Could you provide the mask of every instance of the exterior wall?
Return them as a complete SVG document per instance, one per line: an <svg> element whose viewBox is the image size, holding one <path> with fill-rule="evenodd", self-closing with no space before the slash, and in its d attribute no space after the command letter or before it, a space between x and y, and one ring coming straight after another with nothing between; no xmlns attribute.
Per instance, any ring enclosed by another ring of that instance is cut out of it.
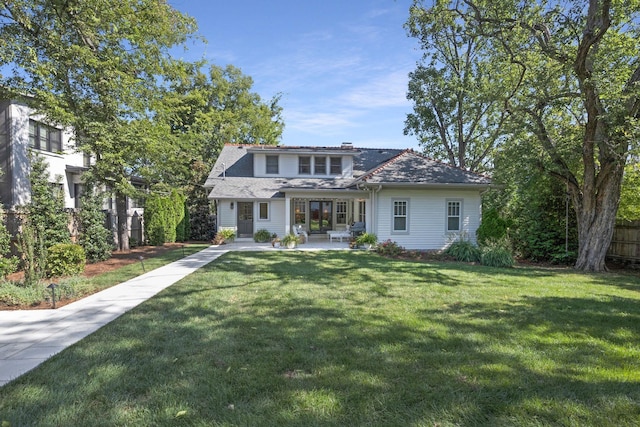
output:
<svg viewBox="0 0 640 427"><path fill-rule="evenodd" d="M479 191L449 190L432 190L422 189L418 190L390 189L382 189L375 197L375 231L379 241L390 239L394 241L408 249L444 249L462 234L472 242L476 242L476 231L479 225L481 216L481 199ZM393 200L408 200L408 232L400 233L392 231L393 213ZM447 212L446 212L448 200L458 200L462 201L461 212L461 232L455 233L448 233L446 229Z"/></svg>
<svg viewBox="0 0 640 427"><path fill-rule="evenodd" d="M44 122L41 117L34 115L32 110L25 105L19 103L6 101L0 105L0 114L4 113L7 120L5 131L5 139L6 145L4 149L8 156L8 166L5 172L2 201L10 208L29 203L30 199L29 166L29 118ZM67 166L83 167L84 163L84 157L82 153L76 152L71 133L67 131L62 131L62 145L63 151L59 153L54 153L43 150L31 149L48 163L49 182L53 183L57 182L57 177L61 178L65 195L65 208L71 208L75 207L74 192L74 184L81 182L80 174L70 173L66 170ZM5 190L10 187L9 195Z"/></svg>
<svg viewBox="0 0 640 427"><path fill-rule="evenodd" d="M265 229L280 236L287 234L285 224L285 201L281 199L275 200L244 200L222 199L217 201L217 229L230 229L237 230L237 202L253 202L253 223L254 233L260 229ZM259 202L269 202L269 220L259 220ZM235 205L231 210L231 203Z"/></svg>
<svg viewBox="0 0 640 427"><path fill-rule="evenodd" d="M292 178L308 177L319 178L349 178L353 176L353 160L352 156L340 156L337 154L324 154L320 153L314 154L297 154L273 153L265 152L267 153L254 152L253 157L254 177L273 177L273 174L266 174L266 155L277 155L279 158L279 172L277 176ZM310 174L299 175L298 171L298 156L322 157L326 157L328 166L330 157L342 157L342 175L332 175L328 174L320 175L313 173L313 166Z"/></svg>

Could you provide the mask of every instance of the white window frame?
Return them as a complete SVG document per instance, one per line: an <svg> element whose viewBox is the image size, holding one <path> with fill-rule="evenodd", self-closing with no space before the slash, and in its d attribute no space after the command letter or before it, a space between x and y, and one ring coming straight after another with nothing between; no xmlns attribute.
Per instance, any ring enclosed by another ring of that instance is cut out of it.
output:
<svg viewBox="0 0 640 427"><path fill-rule="evenodd" d="M391 199L391 228L392 234L409 234L409 213L410 199ZM396 229L396 218L405 218L405 229ZM396 210L397 204L404 204L404 215L397 215Z"/></svg>
<svg viewBox="0 0 640 427"><path fill-rule="evenodd" d="M327 157L325 156L314 156L313 159L313 174L316 175L327 175ZM323 170L318 172L317 168L319 164L318 160L319 160L324 163L323 164Z"/></svg>
<svg viewBox="0 0 640 427"><path fill-rule="evenodd" d="M329 170L329 174L332 175L342 175L343 172L342 157L335 156L331 156L329 159L329 166L328 164ZM338 171L334 171L334 166L338 166L333 164L333 161L337 159L340 163L340 170Z"/></svg>
<svg viewBox="0 0 640 427"><path fill-rule="evenodd" d="M311 175L312 173L313 167L312 160L313 156L299 156L298 159L298 175ZM307 172L303 172L302 169L302 159L308 159L308 168L309 168Z"/></svg>
<svg viewBox="0 0 640 427"><path fill-rule="evenodd" d="M463 203L463 199L447 199L445 205L445 229L447 233L458 233L462 231L462 223ZM449 222L450 218L458 218L458 229L449 229ZM450 206L451 208L452 204L457 204L457 215L451 215Z"/></svg>
<svg viewBox="0 0 640 427"><path fill-rule="evenodd" d="M268 202L258 202L258 211L257 220L260 221L269 221L270 219L270 203ZM262 217L262 205L266 205L266 218Z"/></svg>
<svg viewBox="0 0 640 427"><path fill-rule="evenodd" d="M348 205L346 200L337 200L335 204L336 220L336 225L346 225L347 223L348 211ZM342 220L339 219L342 217Z"/></svg>

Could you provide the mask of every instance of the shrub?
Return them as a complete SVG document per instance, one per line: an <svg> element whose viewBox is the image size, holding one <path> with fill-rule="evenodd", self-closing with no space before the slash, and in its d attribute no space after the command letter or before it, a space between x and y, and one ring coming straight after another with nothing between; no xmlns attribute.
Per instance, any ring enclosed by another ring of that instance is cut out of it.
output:
<svg viewBox="0 0 640 427"><path fill-rule="evenodd" d="M10 255L10 245L11 237L5 226L4 220L5 218L2 210L2 206L0 204L0 278L3 278L12 273L16 270L18 261L16 257Z"/></svg>
<svg viewBox="0 0 640 427"><path fill-rule="evenodd" d="M482 213L482 221L476 232L479 244L482 244L492 239L499 239L503 238L507 235L508 225L507 221L501 217L497 209L491 208Z"/></svg>
<svg viewBox="0 0 640 427"><path fill-rule="evenodd" d="M49 247L47 253L47 277L60 276L66 276L79 274L84 271L86 260L84 249L80 245L61 243Z"/></svg>
<svg viewBox="0 0 640 427"><path fill-rule="evenodd" d="M364 233L359 235L356 239L356 244L359 246L371 245L375 245L376 244L378 239L376 235L372 233L368 233Z"/></svg>
<svg viewBox="0 0 640 427"><path fill-rule="evenodd" d="M235 231L232 229L220 229L216 234L213 241L214 244L223 244L227 242L232 242L235 238Z"/></svg>
<svg viewBox="0 0 640 427"><path fill-rule="evenodd" d="M97 262L106 260L110 258L113 246L113 235L111 231L105 227L105 215L102 210L103 194L94 191L89 187L86 192L82 195L81 202L81 209L79 213L80 227L80 231L79 242L85 251L86 257L89 262Z"/></svg>
<svg viewBox="0 0 640 427"><path fill-rule="evenodd" d="M300 238L294 234L291 233L286 235L281 239L281 243L284 247L285 246L289 245L291 243L295 243L296 245L300 242Z"/></svg>
<svg viewBox="0 0 640 427"><path fill-rule="evenodd" d="M480 260L481 253L478 247L471 242L466 240L459 240L452 243L444 252L444 253L453 257L458 261L467 262L476 262Z"/></svg>
<svg viewBox="0 0 640 427"><path fill-rule="evenodd" d="M512 267L515 263L510 244L507 239L499 239L497 240L488 240L482 247L480 261L482 265L493 267Z"/></svg>
<svg viewBox="0 0 640 427"><path fill-rule="evenodd" d="M254 235L254 241L258 243L263 243L267 242L271 240L271 234L268 230L264 229L259 229Z"/></svg>
<svg viewBox="0 0 640 427"><path fill-rule="evenodd" d="M171 190L170 195L164 195L156 193L148 195L145 204L145 232L150 244L155 246L159 246L165 243L175 242L178 237L184 240L187 225L185 221L184 196L175 190Z"/></svg>
<svg viewBox="0 0 640 427"><path fill-rule="evenodd" d="M401 254L405 249L396 242L389 239L383 242L382 242L377 245L376 250L379 254L386 256L397 256Z"/></svg>

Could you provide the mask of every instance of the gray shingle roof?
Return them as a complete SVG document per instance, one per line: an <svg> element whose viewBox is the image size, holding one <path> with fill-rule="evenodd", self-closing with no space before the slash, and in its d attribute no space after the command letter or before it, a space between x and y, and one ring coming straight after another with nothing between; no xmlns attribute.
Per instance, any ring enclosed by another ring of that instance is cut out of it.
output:
<svg viewBox="0 0 640 427"><path fill-rule="evenodd" d="M452 184L475 185L489 185L492 181L487 177L458 168L433 160L411 150L406 150L358 179L362 182L373 183L404 184L408 183L417 184Z"/></svg>
<svg viewBox="0 0 640 427"><path fill-rule="evenodd" d="M478 186L487 186L491 183L489 178L434 161L410 150L388 149L357 149L358 153L354 158L354 177L347 179L321 178L258 178L253 176L253 155L247 149L256 147L249 145L225 145L205 183L205 187L212 189L210 197L219 198L252 199L284 198L283 190L288 189L328 190L345 191L354 188L357 183L390 184L414 184L433 185L454 184ZM311 147L320 150L323 147ZM288 147L279 147L280 150Z"/></svg>

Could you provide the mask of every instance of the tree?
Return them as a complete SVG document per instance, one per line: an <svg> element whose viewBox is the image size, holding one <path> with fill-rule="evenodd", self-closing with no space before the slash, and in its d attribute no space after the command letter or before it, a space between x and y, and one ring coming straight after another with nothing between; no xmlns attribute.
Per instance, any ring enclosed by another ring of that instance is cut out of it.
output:
<svg viewBox="0 0 640 427"><path fill-rule="evenodd" d="M464 24L466 31L491 41L493 60L509 70L508 76L513 88L503 102L515 129L535 137L535 143L528 147L530 151L540 153L539 166L567 186L577 220L578 238L578 254L575 268L585 271L601 271L606 269L605 256L612 237L624 168L632 145L638 142L640 101L639 94L640 60L638 51L640 6L639 1L593 0L586 5L578 1L557 2L543 1L533 3L504 0L493 1L458 0L436 2L428 13L452 16ZM421 1L415 1L415 7L421 7Z"/></svg>
<svg viewBox="0 0 640 427"><path fill-rule="evenodd" d="M104 197L102 193L97 191L89 183L81 198L81 208L79 212L80 229L79 242L84 249L88 262L97 262L107 260L111 255L113 243L111 231L105 227L105 214L102 209Z"/></svg>
<svg viewBox="0 0 640 427"><path fill-rule="evenodd" d="M163 130L153 126L151 120L153 100L159 95L159 86L170 62L169 49L184 42L195 29L194 21L170 7L164 0L127 0L109 1L87 0L20 0L0 2L0 61L13 67L12 75L0 79L0 86L8 88L16 95L29 93L31 103L55 122L74 127L79 149L94 156L96 160L91 172L93 178L110 186L116 195L119 249L128 249L128 236L126 228L126 197L135 195L129 179L145 168L150 154L164 151L156 146L169 142L158 135Z"/></svg>
<svg viewBox="0 0 640 427"><path fill-rule="evenodd" d="M625 168L625 172L622 184L620 204L617 214L617 218L621 220L632 221L636 221L640 219L640 166L637 162L633 164L628 164Z"/></svg>
<svg viewBox="0 0 640 427"><path fill-rule="evenodd" d="M410 16L406 25L409 35L418 39L425 54L422 60L410 75L407 98L414 102L414 112L408 115L405 124L405 134L412 134L417 137L426 154L433 158L445 161L454 166L478 172L486 171L491 165L493 148L504 138L507 113L500 98L506 90L503 79L497 77L503 73L500 66L490 58L490 42L476 34L468 32L454 14L437 15L415 5L410 9Z"/></svg>

